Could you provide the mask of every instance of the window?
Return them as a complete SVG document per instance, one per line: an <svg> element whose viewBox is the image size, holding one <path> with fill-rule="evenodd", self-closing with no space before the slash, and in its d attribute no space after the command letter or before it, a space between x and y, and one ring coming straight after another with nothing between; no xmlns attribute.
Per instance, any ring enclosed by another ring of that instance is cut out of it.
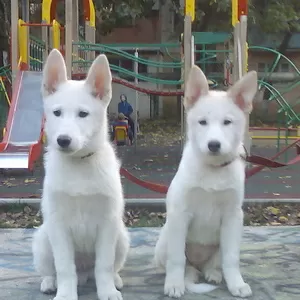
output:
<svg viewBox="0 0 300 300"><path fill-rule="evenodd" d="M258 72L268 72L270 68L269 64L265 63L258 63Z"/></svg>
<svg viewBox="0 0 300 300"><path fill-rule="evenodd" d="M114 73L122 78L132 82L134 81L134 77L130 75L123 72L123 71L119 70L119 67L124 69L130 72L134 72L134 61L131 59L124 58L119 56L108 56L108 59L113 73ZM138 73L142 75L147 75L148 71L148 66L144 64L140 63L138 65Z"/></svg>
<svg viewBox="0 0 300 300"><path fill-rule="evenodd" d="M118 68L119 64L119 59L117 58L112 57L108 57L109 63L111 65L117 66Z"/></svg>
<svg viewBox="0 0 300 300"><path fill-rule="evenodd" d="M289 64L287 63L281 63L280 66L280 71L283 72L289 72Z"/></svg>
<svg viewBox="0 0 300 300"><path fill-rule="evenodd" d="M129 71L133 72L134 70L134 65L132 60L130 59L120 59L120 67L121 67Z"/></svg>
<svg viewBox="0 0 300 300"><path fill-rule="evenodd" d="M285 73L290 71L290 68L288 63L280 63L278 64L277 64L274 70L274 72L281 72ZM268 72L272 69L273 65L269 63L258 63L258 72Z"/></svg>
<svg viewBox="0 0 300 300"><path fill-rule="evenodd" d="M138 66L138 73L145 74L147 74L148 70L148 68L146 64L143 64L139 63Z"/></svg>

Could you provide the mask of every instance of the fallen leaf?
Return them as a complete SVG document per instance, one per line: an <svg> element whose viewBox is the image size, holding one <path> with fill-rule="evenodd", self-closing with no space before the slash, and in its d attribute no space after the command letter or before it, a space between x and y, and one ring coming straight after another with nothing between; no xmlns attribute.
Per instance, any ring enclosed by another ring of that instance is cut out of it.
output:
<svg viewBox="0 0 300 300"><path fill-rule="evenodd" d="M27 213L33 212L32 211L32 210L29 206L25 206L24 208L24 212Z"/></svg>
<svg viewBox="0 0 300 300"><path fill-rule="evenodd" d="M153 162L155 160L151 159L145 159L144 162Z"/></svg>
<svg viewBox="0 0 300 300"><path fill-rule="evenodd" d="M24 182L27 183L31 183L35 182L35 179L25 179Z"/></svg>
<svg viewBox="0 0 300 300"><path fill-rule="evenodd" d="M284 216L280 216L278 220L283 223L284 223L288 222L288 218Z"/></svg>
<svg viewBox="0 0 300 300"><path fill-rule="evenodd" d="M280 209L270 206L265 209L270 213L275 216L279 214L280 213Z"/></svg>
<svg viewBox="0 0 300 300"><path fill-rule="evenodd" d="M281 223L277 222L270 222L270 225L275 226L283 225Z"/></svg>
<svg viewBox="0 0 300 300"><path fill-rule="evenodd" d="M133 169L137 170L141 170L142 169L136 166L134 166Z"/></svg>

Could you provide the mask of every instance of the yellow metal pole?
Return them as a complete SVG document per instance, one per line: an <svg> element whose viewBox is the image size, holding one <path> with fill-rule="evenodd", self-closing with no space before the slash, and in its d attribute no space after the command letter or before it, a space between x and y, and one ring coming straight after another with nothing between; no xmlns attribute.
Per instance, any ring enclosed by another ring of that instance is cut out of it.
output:
<svg viewBox="0 0 300 300"><path fill-rule="evenodd" d="M54 19L52 24L53 30L53 48L60 50L60 24L55 20Z"/></svg>
<svg viewBox="0 0 300 300"><path fill-rule="evenodd" d="M28 31L26 27L21 25L26 23L21 19L19 19L18 24L18 29L19 35L18 33L19 49L19 55L22 59L21 63L22 62L26 64L28 64Z"/></svg>
<svg viewBox="0 0 300 300"><path fill-rule="evenodd" d="M186 87L185 83L187 82L187 80L188 76L193 63L192 60L192 22L195 18L195 0L185 0L185 7L184 30L183 40L184 46L184 71L183 69L184 74L183 79L184 77L184 91ZM182 151L186 140L185 131L186 124L185 123L186 121L184 105L182 100L181 107L181 149Z"/></svg>

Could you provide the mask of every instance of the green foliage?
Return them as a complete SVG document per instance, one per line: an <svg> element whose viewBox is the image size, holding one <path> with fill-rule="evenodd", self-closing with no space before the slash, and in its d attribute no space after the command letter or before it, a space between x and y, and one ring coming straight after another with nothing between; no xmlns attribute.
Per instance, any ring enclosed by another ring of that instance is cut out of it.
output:
<svg viewBox="0 0 300 300"><path fill-rule="evenodd" d="M300 31L300 0L249 0L249 13L248 17L249 21L249 26L256 25L266 32L273 33L291 31ZM232 9L230 0L196 0L196 19L193 23L193 31L231 31L231 11ZM180 0L171 0L179 12Z"/></svg>
<svg viewBox="0 0 300 300"><path fill-rule="evenodd" d="M249 0L249 25L255 25L259 27L265 32L279 32L300 31L300 0ZM109 33L115 28L135 25L137 20L144 17L149 17L153 15L152 7L157 0L98 0L94 0L96 10L97 22L97 41L101 41L100 37ZM196 0L196 19L193 23L193 31L231 31L231 0ZM0 0L0 37L1 45L5 45L10 30L10 0ZM176 37L183 29L183 7L180 6L181 0L158 0L160 5L162 5L170 1L177 15L176 22ZM31 6L31 18L32 22L41 22L41 0L30 0ZM60 1L58 5L57 17L62 25L64 22L64 1ZM83 15L82 1L79 0L80 10L80 21L82 25L84 20Z"/></svg>
<svg viewBox="0 0 300 300"><path fill-rule="evenodd" d="M10 1L8 0L0 0L0 51L8 51L9 48L8 43L8 38L10 30Z"/></svg>
<svg viewBox="0 0 300 300"><path fill-rule="evenodd" d="M300 1L298 0L250 0L250 7L249 11L250 23L259 25L263 31L268 32L273 32L300 31Z"/></svg>
<svg viewBox="0 0 300 300"><path fill-rule="evenodd" d="M95 0L94 2L97 13L98 23L98 28L102 34L106 34L112 31L114 28L119 27L130 26L134 25L135 21L140 18L150 16L152 12L152 8L154 4L154 0L113 0L115 1L107 0Z"/></svg>

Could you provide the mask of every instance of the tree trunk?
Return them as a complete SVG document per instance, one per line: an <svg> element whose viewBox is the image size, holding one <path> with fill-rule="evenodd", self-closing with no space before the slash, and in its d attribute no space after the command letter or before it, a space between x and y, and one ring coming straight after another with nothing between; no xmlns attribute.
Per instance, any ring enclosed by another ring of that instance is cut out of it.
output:
<svg viewBox="0 0 300 300"><path fill-rule="evenodd" d="M0 67L2 67L4 63L3 60L3 52L7 52L9 55L10 51L9 46L10 26L10 1L8 0L0 0Z"/></svg>
<svg viewBox="0 0 300 300"><path fill-rule="evenodd" d="M282 41L277 50L279 52L283 54L284 55L286 55L286 52L288 48L289 43L293 34L291 31L287 31L284 36Z"/></svg>

